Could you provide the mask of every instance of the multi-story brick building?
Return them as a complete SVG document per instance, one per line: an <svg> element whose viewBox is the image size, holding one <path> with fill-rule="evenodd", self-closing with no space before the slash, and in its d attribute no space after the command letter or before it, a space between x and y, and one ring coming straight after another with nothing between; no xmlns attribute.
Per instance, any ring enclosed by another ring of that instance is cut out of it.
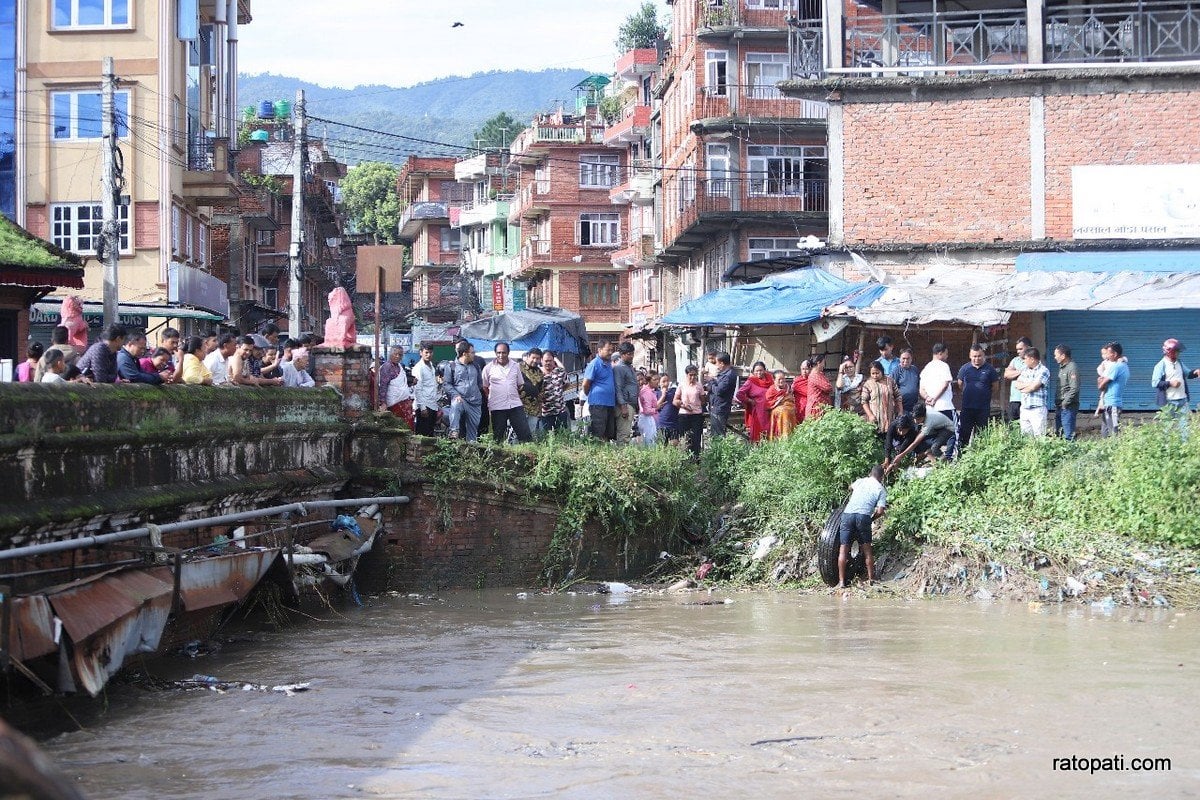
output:
<svg viewBox="0 0 1200 800"><path fill-rule="evenodd" d="M459 160L454 167L455 180L466 186L470 196L462 200L456 216L451 216L451 226L458 225L463 277L473 285L483 311L496 310L509 310L502 301L497 307L495 297L513 296L511 276L516 272L520 237L520 226L509 219L516 181L507 168L509 155L506 151L481 153Z"/></svg>
<svg viewBox="0 0 1200 800"><path fill-rule="evenodd" d="M452 223L452 213L457 220L464 202L472 196L473 185L457 182L455 176L456 159L410 156L398 174L398 193L403 209L399 225L399 238L411 250L411 263L404 277L412 281L413 315L428 322L450 322L460 320L464 311L474 313L480 306L473 282L465 279L461 268L462 250L459 227Z"/></svg>
<svg viewBox="0 0 1200 800"><path fill-rule="evenodd" d="M629 246L628 218L613 206L609 193L620 184L629 159L624 148L605 148L605 125L597 109L605 79L599 78L583 82L574 113L558 112L541 115L515 139L510 148L511 161L517 176L517 188L508 219L520 225L521 244L514 277L527 283L529 306L556 306L580 313L592 339L615 339L627 322L628 271L613 267L613 253Z"/></svg>
<svg viewBox="0 0 1200 800"><path fill-rule="evenodd" d="M214 213L214 248L222 257L214 260L214 273L229 284L230 323L241 331L254 330L269 320L287 328L290 281L289 276L292 235L293 173L294 142L280 136L290 125L276 124L273 138L266 141L248 141L237 155L237 200L219 205ZM347 283L340 244L343 223L335 203L338 182L345 174L345 166L331 157L321 140L309 140L303 196L305 202L301 292L301 331L321 331L328 312L327 294L334 285Z"/></svg>
<svg viewBox="0 0 1200 800"><path fill-rule="evenodd" d="M670 47L655 92L661 99L661 217L663 250L659 258L670 266L666 289L668 309L729 282L734 264L791 256L802 258L808 253L798 243L809 236L824 238L827 226L827 159L824 103L784 96L775 84L789 76L788 18L795 14L794 4L777 0L674 0Z"/></svg>
<svg viewBox="0 0 1200 800"><path fill-rule="evenodd" d="M797 99L829 101L829 243L858 251L895 276L909 275L933 266L962 266L1000 273L1018 270L1135 270L1200 271L1200 147L1194 130L1200 107L1196 62L1200 57L1200 2L1185 0L1159 3L1017 0L972 3L969 11L895 0L851 5L826 2L823 16L798 22L792 31L793 76L783 90ZM1148 408L1155 402L1148 378L1163 339L1200 330L1196 299L1181 298L1181 310L1148 312L1055 311L1014 318L1009 334L1030 333L1040 347L1067 343L1090 362L1104 340L1123 340L1134 371L1127 407ZM1096 390L1085 382L1084 403L1094 402Z"/></svg>
<svg viewBox="0 0 1200 800"><path fill-rule="evenodd" d="M13 89L8 119L14 140L9 172L0 162L0 206L20 224L64 249L83 256L95 256L102 209L97 178L101 172L101 59L115 57L115 102L121 164L119 297L153 307L152 322L202 317L211 323L227 314L227 291L213 272L211 207L232 197L235 183L231 155L237 88L236 68L238 27L251 21L249 0L211 0L192 4L161 1L100 0L90 3L56 0L39 3L22 1L9 5L4 38L4 82ZM97 259L87 262L83 297L101 300L103 267Z"/></svg>

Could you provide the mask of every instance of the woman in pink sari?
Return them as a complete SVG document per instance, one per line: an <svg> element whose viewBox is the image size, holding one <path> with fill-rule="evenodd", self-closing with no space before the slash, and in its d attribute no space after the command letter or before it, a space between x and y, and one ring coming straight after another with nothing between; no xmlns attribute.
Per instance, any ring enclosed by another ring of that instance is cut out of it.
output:
<svg viewBox="0 0 1200 800"><path fill-rule="evenodd" d="M813 356L809 361L810 367L806 403L805 420L817 420L832 404L833 386L824 374L823 368L824 358L820 356Z"/></svg>
<svg viewBox="0 0 1200 800"><path fill-rule="evenodd" d="M765 397L775 383L767 373L765 363L759 360L753 364L751 374L738 389L735 397L745 410L745 423L749 438L752 443L758 443L770 427L771 411Z"/></svg>

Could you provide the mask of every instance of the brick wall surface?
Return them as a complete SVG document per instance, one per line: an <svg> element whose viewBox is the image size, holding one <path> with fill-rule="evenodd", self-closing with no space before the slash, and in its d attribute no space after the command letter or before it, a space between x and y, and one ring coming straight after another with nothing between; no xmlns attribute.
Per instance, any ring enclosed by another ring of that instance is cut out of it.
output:
<svg viewBox="0 0 1200 800"><path fill-rule="evenodd" d="M1200 91L1150 94L1120 94L1046 97L1046 233L1049 238L1070 239L1072 235L1072 202L1071 167L1082 165L1135 165L1200 163L1200 143L1194 126L1200 118Z"/></svg>
<svg viewBox="0 0 1200 800"><path fill-rule="evenodd" d="M948 241L984 242L1028 240L1030 233L1028 98L995 98L982 100L853 104L844 107L845 185L844 227L846 244L881 242L930 243Z"/></svg>

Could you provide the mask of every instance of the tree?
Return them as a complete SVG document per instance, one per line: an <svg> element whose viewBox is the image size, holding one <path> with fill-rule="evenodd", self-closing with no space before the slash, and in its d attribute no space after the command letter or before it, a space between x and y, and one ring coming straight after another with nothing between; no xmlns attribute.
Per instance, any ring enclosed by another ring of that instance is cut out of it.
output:
<svg viewBox="0 0 1200 800"><path fill-rule="evenodd" d="M399 232L400 204L397 192L397 168L391 164L380 162L362 162L350 168L341 184L343 205L355 230L373 235L376 244L393 244L397 242Z"/></svg>
<svg viewBox="0 0 1200 800"><path fill-rule="evenodd" d="M658 22L656 5L650 0L644 0L642 6L628 17L619 28L616 44L618 51L622 53L635 49L655 48L659 39L666 35L666 28Z"/></svg>
<svg viewBox="0 0 1200 800"><path fill-rule="evenodd" d="M482 127L475 133L476 147L483 149L507 149L517 135L523 130L524 126L519 123L506 112L500 112L484 122Z"/></svg>

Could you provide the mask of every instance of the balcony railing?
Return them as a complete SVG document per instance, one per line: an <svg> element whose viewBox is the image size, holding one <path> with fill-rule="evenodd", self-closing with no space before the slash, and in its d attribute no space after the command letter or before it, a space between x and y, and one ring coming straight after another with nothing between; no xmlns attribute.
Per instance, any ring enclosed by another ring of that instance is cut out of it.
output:
<svg viewBox="0 0 1200 800"><path fill-rule="evenodd" d="M828 104L788 97L772 84L739 85L727 84L719 86L704 86L698 93L695 115L697 119L745 117L763 118L768 120L789 119L824 120L828 117Z"/></svg>
<svg viewBox="0 0 1200 800"><path fill-rule="evenodd" d="M664 194L664 241L668 243L685 230L707 215L747 214L769 214L828 213L828 179L785 179L767 175L724 179L718 178L679 181L670 185Z"/></svg>
<svg viewBox="0 0 1200 800"><path fill-rule="evenodd" d="M696 7L696 18L702 34L705 27L713 29L735 27L767 29L771 28L786 29L789 19L796 17L800 7L812 4L803 0L726 0L718 5L709 0L694 0Z"/></svg>
<svg viewBox="0 0 1200 800"><path fill-rule="evenodd" d="M1140 2L1102 3L1064 8L1047 13L1044 20L1041 50L1030 50L1031 40L1027 14L1018 10L962 11L893 15L863 14L846 20L844 66L836 65L841 72L862 74L968 70L991 67L1003 69L1032 64L1085 66L1118 63L1157 63L1200 59L1200 0L1164 0L1154 3ZM793 78L822 78L820 30L805 21L792 26L789 49Z"/></svg>

